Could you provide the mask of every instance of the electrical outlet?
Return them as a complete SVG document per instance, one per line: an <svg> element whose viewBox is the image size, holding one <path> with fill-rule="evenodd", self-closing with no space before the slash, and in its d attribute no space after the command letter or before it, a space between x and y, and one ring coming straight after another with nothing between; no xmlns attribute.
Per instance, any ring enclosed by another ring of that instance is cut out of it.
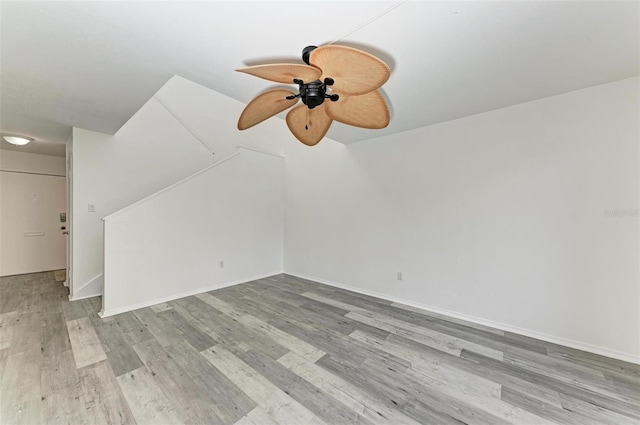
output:
<svg viewBox="0 0 640 425"><path fill-rule="evenodd" d="M225 264L224 261L220 260L222 261L219 261L219 267L220 269L224 269Z"/></svg>
<svg viewBox="0 0 640 425"><path fill-rule="evenodd" d="M397 272L397 280L399 281L403 281L403 273L401 272Z"/></svg>

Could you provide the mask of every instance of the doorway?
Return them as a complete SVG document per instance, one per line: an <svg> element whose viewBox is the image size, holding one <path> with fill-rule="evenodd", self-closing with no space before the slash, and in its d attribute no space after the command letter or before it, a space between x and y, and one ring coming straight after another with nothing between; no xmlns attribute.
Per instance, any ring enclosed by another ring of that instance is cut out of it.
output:
<svg viewBox="0 0 640 425"><path fill-rule="evenodd" d="M66 270L67 264L67 222L67 184L65 174L65 159L57 157L42 158L44 155L8 151L2 150L2 165L0 172L0 276L6 276L47 271Z"/></svg>

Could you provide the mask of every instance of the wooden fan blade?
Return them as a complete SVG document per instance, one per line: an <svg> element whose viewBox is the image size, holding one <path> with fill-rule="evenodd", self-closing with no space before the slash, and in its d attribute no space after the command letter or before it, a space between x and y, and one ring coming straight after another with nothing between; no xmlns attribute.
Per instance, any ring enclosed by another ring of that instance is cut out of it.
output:
<svg viewBox="0 0 640 425"><path fill-rule="evenodd" d="M325 107L326 102L310 110L304 103L294 108L287 114L286 119L287 124L290 130L296 138L304 144L310 146L316 145L326 134L333 120L326 114Z"/></svg>
<svg viewBox="0 0 640 425"><path fill-rule="evenodd" d="M387 105L382 95L377 89L373 91L362 95L352 96L340 95L339 100L335 102L325 101L327 115L336 121L353 126L372 129L380 129L385 127L389 124L390 116Z"/></svg>
<svg viewBox="0 0 640 425"><path fill-rule="evenodd" d="M310 64L322 70L322 80L327 77L333 78L335 82L331 88L338 93L350 95L361 95L377 89L387 81L390 75L390 70L386 63L373 55L351 47L332 45L325 45L317 48L310 53Z"/></svg>
<svg viewBox="0 0 640 425"><path fill-rule="evenodd" d="M238 69L235 71L246 73L252 75L271 81L288 84L293 84L293 79L301 79L304 83L316 81L321 75L321 71L313 66L298 64L265 64Z"/></svg>
<svg viewBox="0 0 640 425"><path fill-rule="evenodd" d="M274 89L261 94L254 98L245 108L241 114L238 123L238 129L243 130L251 127L281 112L297 103L298 99L286 99L286 96L294 95L296 94L288 90L280 89Z"/></svg>

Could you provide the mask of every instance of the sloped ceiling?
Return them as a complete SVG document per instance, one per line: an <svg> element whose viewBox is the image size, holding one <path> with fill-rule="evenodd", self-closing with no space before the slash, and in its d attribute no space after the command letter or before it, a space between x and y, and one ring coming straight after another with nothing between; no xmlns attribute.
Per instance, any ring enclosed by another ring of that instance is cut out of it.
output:
<svg viewBox="0 0 640 425"><path fill-rule="evenodd" d="M334 123L327 137L347 144L622 79L640 74L640 3L595 1L459 2L271 2L43 2L1 1L0 131L31 136L44 143L64 143L72 126L113 134L175 73L247 104L257 94L275 86L270 82L233 71L239 67L269 62L301 62L300 54L303 47L334 42L361 48L381 57L390 65L393 74L383 89L393 114L390 125L384 130L365 130ZM258 125L250 130L260 137Z"/></svg>

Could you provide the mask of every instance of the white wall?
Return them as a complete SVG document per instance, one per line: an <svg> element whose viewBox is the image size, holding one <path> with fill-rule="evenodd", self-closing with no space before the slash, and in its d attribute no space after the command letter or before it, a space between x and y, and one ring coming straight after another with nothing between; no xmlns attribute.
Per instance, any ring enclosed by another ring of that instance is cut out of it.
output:
<svg viewBox="0 0 640 425"><path fill-rule="evenodd" d="M0 170L5 171L27 172L37 174L46 174L66 176L66 167L65 158L46 155L42 155L23 152L4 150L0 150Z"/></svg>
<svg viewBox="0 0 640 425"><path fill-rule="evenodd" d="M638 362L640 358L639 193L639 78L633 78L348 146L325 140L312 150L299 150L286 158L285 272L291 273L426 307L589 350ZM398 270L405 276L402 282L396 280Z"/></svg>
<svg viewBox="0 0 640 425"><path fill-rule="evenodd" d="M59 221L59 214L66 211L65 177L57 176L0 171L0 276L5 276L61 269L66 267L65 237L59 227L65 225Z"/></svg>
<svg viewBox="0 0 640 425"><path fill-rule="evenodd" d="M283 155L285 146L299 143L289 132L283 119L275 117L263 122L256 126L245 131L238 131L237 122L242 110L247 105L176 75L155 94L154 98L162 103L178 116L185 127L216 153L216 160L220 160L235 151L236 146L245 146L278 155Z"/></svg>
<svg viewBox="0 0 640 425"><path fill-rule="evenodd" d="M73 214L74 220L72 232L73 252L73 283L71 291L72 300L102 293L103 251L102 218L194 173L232 153L239 144L275 153L280 153L283 140L293 139L282 120L275 118L259 125L261 127L240 133L235 126L244 104L180 77L174 76L113 136L74 128L72 144L73 154ZM95 205L95 213L88 212L88 204Z"/></svg>
<svg viewBox="0 0 640 425"><path fill-rule="evenodd" d="M103 317L239 282L281 273L283 268L284 166L283 158L242 149L237 155L127 209L105 218L105 287L103 302Z"/></svg>
<svg viewBox="0 0 640 425"><path fill-rule="evenodd" d="M150 114L137 121L127 123L135 128L131 131L140 129L140 135L109 135L73 128L73 226L72 230L73 262L73 282L71 290L72 300L101 294L102 289L103 253L102 218L184 177L213 162L213 157L178 124L169 117L163 116L161 107L151 100L143 109ZM89 203L95 207L95 212L89 212ZM147 135L142 131L148 127Z"/></svg>

